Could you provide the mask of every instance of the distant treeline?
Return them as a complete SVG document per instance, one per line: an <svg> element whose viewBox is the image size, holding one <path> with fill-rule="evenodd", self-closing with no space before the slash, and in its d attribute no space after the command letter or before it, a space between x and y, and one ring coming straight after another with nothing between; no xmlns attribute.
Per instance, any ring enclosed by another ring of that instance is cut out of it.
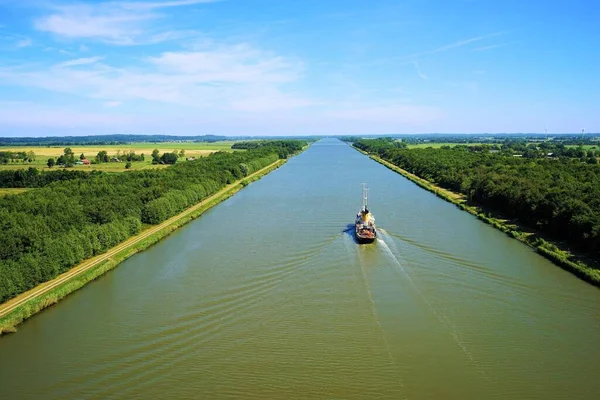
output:
<svg viewBox="0 0 600 400"><path fill-rule="evenodd" d="M405 143L410 144L445 143L459 143L463 144L484 143L503 143L516 141L525 142L547 142L566 145L600 145L600 133L572 134L554 134L550 135L533 133L535 134L407 134L385 135L393 139L398 139ZM340 136L339 139L348 142L354 142L361 139L380 139L380 136Z"/></svg>
<svg viewBox="0 0 600 400"><path fill-rule="evenodd" d="M143 223L157 224L216 192L227 184L244 177L270 164L281 157L286 157L302 148L307 143L298 141L288 141L241 152L218 152L194 161L174 165L163 170L146 170L117 174L99 172L77 176L77 172L64 171L41 174L27 171L31 176L23 179L51 179L44 176L52 176L56 181L38 189L17 195L0 198L0 303L68 270L83 260L103 252L140 231ZM63 180L55 179L62 174L73 179Z"/></svg>
<svg viewBox="0 0 600 400"><path fill-rule="evenodd" d="M0 146L59 146L110 145L120 145L143 142L150 143L177 142L203 142L232 141L256 139L261 139L265 141L276 140L303 140L314 141L320 137L312 136L296 137L292 138L288 136L258 136L254 137L248 136L238 137L214 135L180 136L165 135L119 134L113 134L111 135L67 136L57 137L0 137Z"/></svg>
<svg viewBox="0 0 600 400"><path fill-rule="evenodd" d="M280 157L284 158L283 155L285 153L290 154L290 150L292 150L291 153L298 151L297 146L300 141L280 140L254 140L252 141L242 141L234 143L231 147L233 149L256 149L264 147L270 147L275 146L280 149L279 152Z"/></svg>
<svg viewBox="0 0 600 400"><path fill-rule="evenodd" d="M39 146L100 145L118 145L127 144L135 142L146 142L155 143L179 141L212 142L227 140L226 136L209 135L193 136L148 135L136 135L115 134L111 135L70 136L56 137L0 137L0 146Z"/></svg>
<svg viewBox="0 0 600 400"><path fill-rule="evenodd" d="M80 179L84 180L99 172L94 171L87 173L88 172L61 169L53 171L41 172L36 168L30 167L28 169L16 170L4 170L0 171L0 188L36 188L45 186L53 182L70 180L75 179Z"/></svg>
<svg viewBox="0 0 600 400"><path fill-rule="evenodd" d="M440 148L408 149L398 148L391 139L359 140L353 144L358 148L378 156L418 176L450 190L462 193L471 201L500 212L506 216L535 227L555 239L565 241L575 248L588 252L596 259L600 259L600 165L589 163L587 152L583 151L578 158L561 157L557 158L543 157L514 157L501 152L476 151L465 146Z"/></svg>

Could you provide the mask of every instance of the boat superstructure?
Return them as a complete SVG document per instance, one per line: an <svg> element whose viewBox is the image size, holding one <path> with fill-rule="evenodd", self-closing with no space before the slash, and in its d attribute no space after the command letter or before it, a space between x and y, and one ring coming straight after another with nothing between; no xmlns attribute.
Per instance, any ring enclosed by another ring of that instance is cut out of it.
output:
<svg viewBox="0 0 600 400"><path fill-rule="evenodd" d="M362 207L356 217L355 226L355 234L356 238L359 243L372 243L376 239L377 235L375 223L375 219L368 208L368 189L365 183L363 184L362 193Z"/></svg>

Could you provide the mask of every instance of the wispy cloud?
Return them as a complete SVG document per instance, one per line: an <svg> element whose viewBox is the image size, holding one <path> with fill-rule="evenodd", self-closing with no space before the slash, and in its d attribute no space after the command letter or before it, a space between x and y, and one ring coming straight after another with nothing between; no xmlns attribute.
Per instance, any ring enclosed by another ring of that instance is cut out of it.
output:
<svg viewBox="0 0 600 400"><path fill-rule="evenodd" d="M185 6L201 4L206 3L212 3L220 1L218 0L178 0L173 1L147 2L121 2L117 4L124 9L142 10L157 9L164 8Z"/></svg>
<svg viewBox="0 0 600 400"><path fill-rule="evenodd" d="M103 57L97 56L96 57L80 58L72 60L57 64L55 67L58 68L64 68L76 66L80 66L92 64L96 63L101 60L103 59Z"/></svg>
<svg viewBox="0 0 600 400"><path fill-rule="evenodd" d="M26 39L19 40L16 44L17 47L19 48L23 48L28 47L32 45L32 40L29 38L24 38Z"/></svg>
<svg viewBox="0 0 600 400"><path fill-rule="evenodd" d="M413 62L413 64L417 71L417 73L421 79L426 80L428 80L428 77L422 72L418 63L415 59Z"/></svg>
<svg viewBox="0 0 600 400"><path fill-rule="evenodd" d="M475 48L470 51L474 52L479 52L486 51L502 47L503 47L516 42L509 42L505 43L497 44L487 46L483 46Z"/></svg>
<svg viewBox="0 0 600 400"><path fill-rule="evenodd" d="M120 106L123 103L119 101L106 101L108 102L104 102L104 106L108 108L112 108Z"/></svg>
<svg viewBox="0 0 600 400"><path fill-rule="evenodd" d="M407 60L412 60L417 59L423 56L430 55L438 53L445 52L452 49L458 48L486 39L498 36L506 35L506 32L498 32L490 34L483 35L462 40L457 41L437 48L433 50L416 53L401 58Z"/></svg>
<svg viewBox="0 0 600 400"><path fill-rule="evenodd" d="M5 42L11 47L23 48L31 46L33 43L30 37L19 34L13 33L0 32L0 42Z"/></svg>
<svg viewBox="0 0 600 400"><path fill-rule="evenodd" d="M298 60L269 54L246 44L234 45L212 45L201 50L186 52L166 52L154 57L149 57L132 67L117 67L101 62L102 58L97 56L76 59L53 65L24 66L16 68L0 68L0 84L4 82L40 88L51 91L71 94L85 98L97 99L103 102L122 102L130 100L144 100L209 109L252 111L303 107L315 104L313 100L284 91L282 85L296 81L302 76L303 64Z"/></svg>
<svg viewBox="0 0 600 400"><path fill-rule="evenodd" d="M51 13L35 20L34 25L37 30L54 34L65 38L74 39L82 38L96 40L117 45L153 44L188 36L197 33L189 30L180 31L176 30L157 30L156 21L162 19L165 15L155 12L161 9L215 2L210 0L184 0L180 1L146 2L104 2L95 4L79 3L51 7Z"/></svg>

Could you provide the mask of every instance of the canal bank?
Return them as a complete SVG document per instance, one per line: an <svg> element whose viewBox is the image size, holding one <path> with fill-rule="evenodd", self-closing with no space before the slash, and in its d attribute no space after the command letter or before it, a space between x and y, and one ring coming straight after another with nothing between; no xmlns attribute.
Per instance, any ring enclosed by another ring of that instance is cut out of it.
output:
<svg viewBox="0 0 600 400"><path fill-rule="evenodd" d="M352 146L356 150L388 168L400 174L424 189L453 204L513 238L535 249L539 254L548 259L558 266L572 273L587 282L600 288L600 270L597 262L582 254L576 254L567 250L559 243L541 237L540 233L515 221L510 221L472 204L469 204L465 196L438 186L387 161L379 157ZM595 268L590 266L595 264Z"/></svg>
<svg viewBox="0 0 600 400"><path fill-rule="evenodd" d="M102 254L85 261L59 276L32 289L0 305L0 335L16 332L16 326L42 310L55 304L66 296L119 265L122 261L154 244L180 227L200 216L207 210L225 200L252 182L259 179L284 164L287 160L278 160L272 164L242 179L232 183L202 201L179 214L156 226L151 227Z"/></svg>

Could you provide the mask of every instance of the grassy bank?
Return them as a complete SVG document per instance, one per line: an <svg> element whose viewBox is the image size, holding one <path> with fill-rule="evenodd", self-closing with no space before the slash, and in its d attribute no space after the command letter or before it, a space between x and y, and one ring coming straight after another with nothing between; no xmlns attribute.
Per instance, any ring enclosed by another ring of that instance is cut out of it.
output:
<svg viewBox="0 0 600 400"><path fill-rule="evenodd" d="M212 198L206 199L197 205L187 209L180 214L163 223L161 228L139 241L134 240L145 235L153 227L151 226L136 237L130 239L117 247L124 246L122 250L114 253L91 268L69 279L57 286L27 301L0 318L0 334L5 333L16 332L16 326L29 317L54 304L71 293L82 287L87 283L99 277L108 271L114 268L127 258L151 246L177 229L203 214L207 210L230 197L253 181L257 180L284 164L286 160L279 160L269 166L246 178L233 184ZM41 287L53 283L50 281L39 286ZM126 245L129 241L135 241L132 245ZM20 299L18 297L4 304ZM60 275L55 280L61 279ZM111 253L111 249L106 253Z"/></svg>
<svg viewBox="0 0 600 400"><path fill-rule="evenodd" d="M486 210L474 204L469 204L464 195L437 186L428 181L376 156L354 148L390 169L402 175L426 190L466 211L503 232L535 249L540 254L562 268L574 274L587 282L600 288L600 269L597 262L580 254L575 254L567 250L561 249L561 244L543 237L536 231L514 221L505 219L490 210Z"/></svg>

